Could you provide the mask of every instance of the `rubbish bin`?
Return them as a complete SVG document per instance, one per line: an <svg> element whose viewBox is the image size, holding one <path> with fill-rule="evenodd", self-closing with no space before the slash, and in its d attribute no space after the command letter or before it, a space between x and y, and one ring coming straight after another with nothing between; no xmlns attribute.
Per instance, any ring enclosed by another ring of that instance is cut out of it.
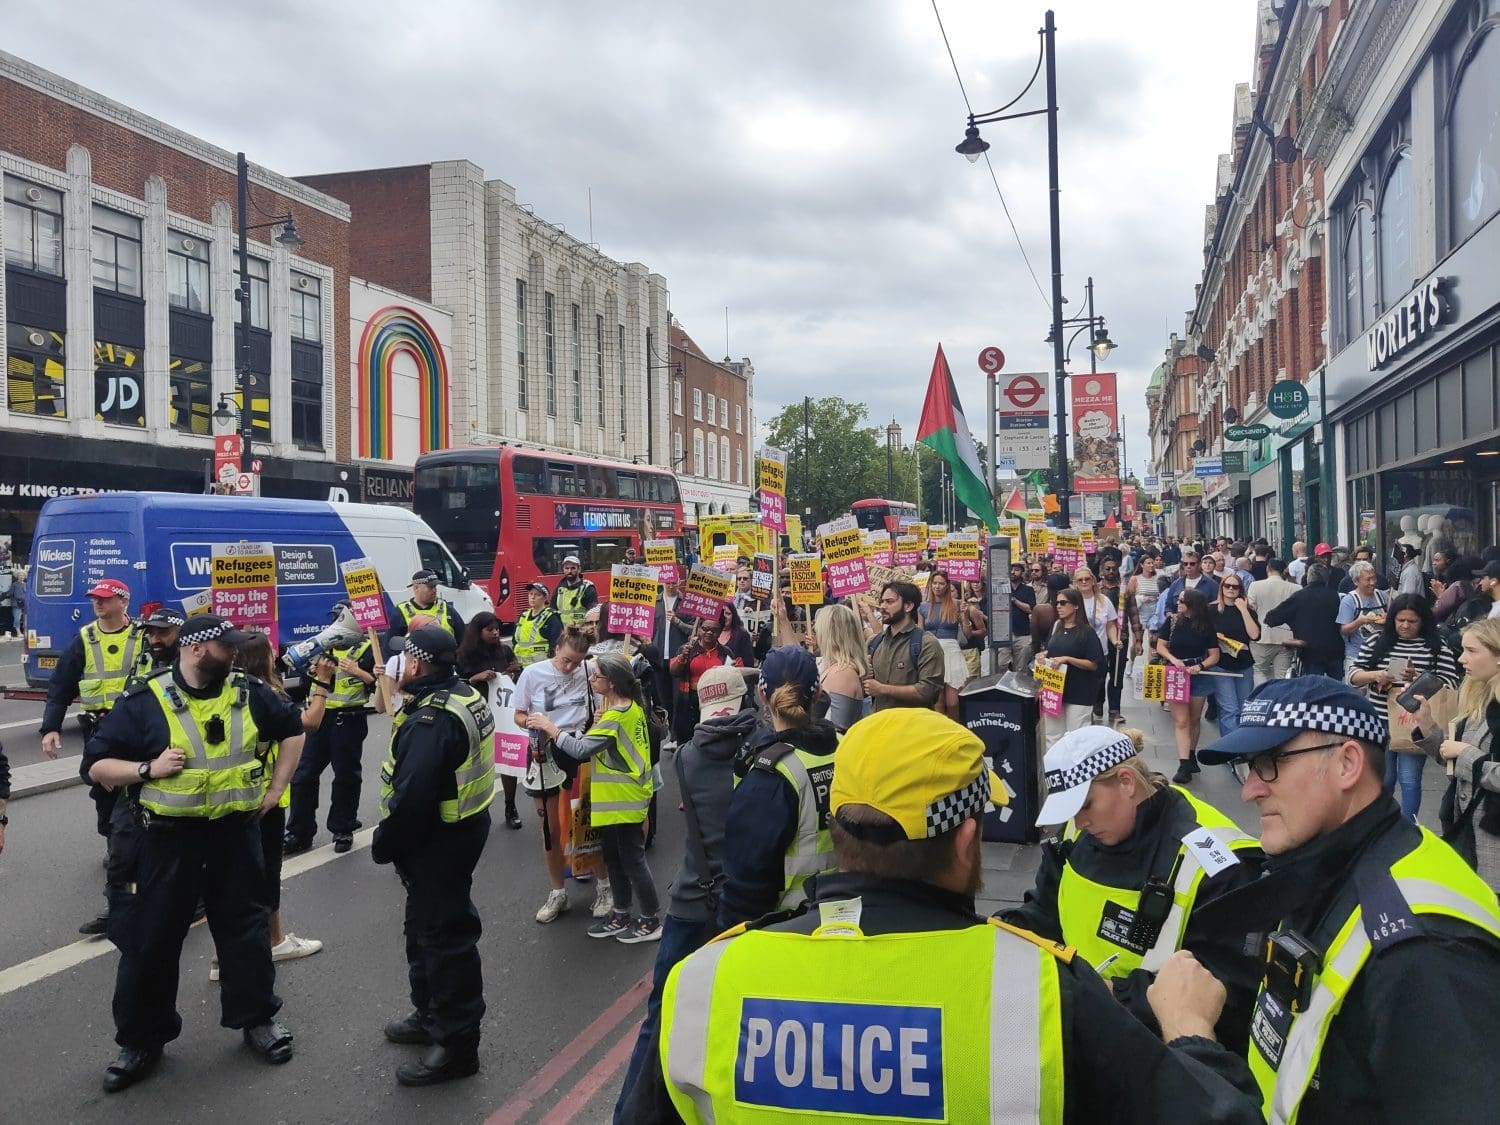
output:
<svg viewBox="0 0 1500 1125"><path fill-rule="evenodd" d="M986 814L982 836L985 841L1036 843L1040 837L1035 822L1040 806L1039 790L1040 760L1037 738L1039 707L1035 697L1035 680L1010 672L974 679L960 693L959 721L981 739L993 770L1009 788L1009 805Z"/></svg>

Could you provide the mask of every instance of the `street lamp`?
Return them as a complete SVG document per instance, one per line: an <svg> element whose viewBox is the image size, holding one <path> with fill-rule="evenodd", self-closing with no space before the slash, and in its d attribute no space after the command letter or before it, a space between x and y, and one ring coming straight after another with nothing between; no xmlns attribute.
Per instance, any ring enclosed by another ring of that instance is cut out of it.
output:
<svg viewBox="0 0 1500 1125"><path fill-rule="evenodd" d="M291 250L295 250L304 244L291 213L270 217L270 221L254 224L247 223L250 202L248 164L245 154L241 151L237 156L237 199L238 251L240 283L235 295L240 304L240 342L236 380L239 397L239 429L241 440L241 473L249 474L252 461L253 413L251 409L250 392L253 381L250 357L250 335L252 312L248 266L248 234L249 230L281 227L273 240ZM213 416L217 421L227 421L230 412L222 398Z"/></svg>
<svg viewBox="0 0 1500 1125"><path fill-rule="evenodd" d="M893 419L886 429L888 472L888 485L886 495L890 499L895 499L894 464L895 451L902 447L902 430L899 424Z"/></svg>
<svg viewBox="0 0 1500 1125"><path fill-rule="evenodd" d="M1041 32L1041 57L1039 67L1044 63L1046 75L1046 105L1044 109L1006 114L1007 110L1029 91L1036 75L1018 97L990 114L969 115L964 140L954 149L974 164L990 147L980 136L978 125L1045 114L1048 128L1049 222L1052 275L1051 299L1054 374L1059 473L1057 490L1060 502L1059 525L1065 528L1070 526L1068 499L1070 491L1070 474L1067 456L1067 419L1064 393L1066 376L1063 334L1063 305L1060 236L1060 190L1059 181L1054 12L1047 10Z"/></svg>

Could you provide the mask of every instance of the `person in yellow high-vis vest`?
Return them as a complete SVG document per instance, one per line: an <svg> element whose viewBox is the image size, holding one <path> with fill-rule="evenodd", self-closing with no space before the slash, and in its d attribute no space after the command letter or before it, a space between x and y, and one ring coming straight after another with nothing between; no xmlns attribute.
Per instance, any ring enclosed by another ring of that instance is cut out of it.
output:
<svg viewBox="0 0 1500 1125"><path fill-rule="evenodd" d="M1220 1040L1242 1047L1259 969L1243 948L1243 931L1204 923L1199 908L1257 880L1263 860L1258 840L1240 830L1226 815L1150 770L1130 732L1093 724L1065 734L1044 755L1047 796L1037 818L1038 826L1064 826L1060 835L1044 843L1036 881L1020 907L1000 911L996 917L1074 947L1112 987L1115 997L1150 1027L1156 1026L1145 991L1172 952L1186 947L1227 986L1231 997L1219 1024Z"/></svg>
<svg viewBox="0 0 1500 1125"><path fill-rule="evenodd" d="M433 571L425 569L414 573L410 581L411 597L395 604L395 614L391 621L386 647L390 650L389 638L403 636L415 627L413 619L420 615L429 616L456 640L462 637L465 623L450 603L440 597L438 592L439 576Z"/></svg>
<svg viewBox="0 0 1500 1125"><path fill-rule="evenodd" d="M548 607L548 590L542 582L534 582L527 585L528 609L520 614L515 625L512 647L517 660L523 668L551 657L557 640L562 633L564 622L562 615Z"/></svg>
<svg viewBox="0 0 1500 1125"><path fill-rule="evenodd" d="M565 625L581 626L587 611L599 603L598 591L593 582L583 575L579 558L574 555L567 555L563 561L563 576L558 583L552 597L552 608L561 615Z"/></svg>
<svg viewBox="0 0 1500 1125"><path fill-rule="evenodd" d="M1208 1039L1222 999L1192 995L1197 1008L1163 1027L1175 1042L1167 1045L1119 1005L1091 969L1069 949L974 912L974 896L982 883L981 825L991 800L1006 801L1004 784L990 771L978 736L931 710L892 708L855 723L839 747L832 785L831 824L838 871L809 878L806 903L796 912L733 928L676 965L665 986L656 1049L620 1112L621 1121L822 1121L911 1120L1042 1122L1256 1123L1260 1117L1243 1092L1254 1087L1244 1063Z"/></svg>
<svg viewBox="0 0 1500 1125"><path fill-rule="evenodd" d="M1323 676L1262 683L1249 695L1237 729L1198 751L1204 764L1233 763L1242 780L1242 795L1258 807L1268 873L1233 898L1262 897L1280 923L1256 938L1263 957L1263 975L1249 1029L1248 1060L1258 1086L1250 1099L1271 1125L1491 1121L1500 1102L1500 1072L1482 1056L1500 1034L1500 903L1450 846L1403 817L1397 804L1382 788L1387 726L1363 693ZM1159 1017L1171 1020L1175 1001L1196 1002L1194 988L1174 988L1152 1000Z"/></svg>
<svg viewBox="0 0 1500 1125"><path fill-rule="evenodd" d="M112 854L109 936L120 949L113 1006L121 1055L105 1072L104 1090L117 1093L146 1076L161 1057L163 1045L180 1035L182 1021L175 1009L181 948L200 896L218 947L222 1025L242 1030L246 1045L267 1061L278 1064L292 1058L292 1034L274 1019L282 1003L275 993L259 817L278 803L287 786L303 732L300 708L279 698L266 684L231 669L235 647L248 636L212 614L193 616L180 630L177 662L140 683L112 708L85 749L80 772L89 780L125 796L138 827L130 856ZM279 741L286 752L270 769L258 753L260 744Z"/></svg>
<svg viewBox="0 0 1500 1125"><path fill-rule="evenodd" d="M619 654L604 654L586 664L590 689L601 701L593 723L586 731L564 731L540 710L528 714L526 728L544 734L553 753L565 759L557 764L566 770L591 759L593 764L590 792L590 825L599 830L611 895L611 911L587 931L591 937L635 944L660 941L661 933L658 892L645 858L645 825L655 784L650 757L650 734L641 685L628 660Z"/></svg>
<svg viewBox="0 0 1500 1125"><path fill-rule="evenodd" d="M393 721L390 748L381 769L380 820L371 846L375 863L394 865L406 891L405 931L412 1013L387 1025L384 1034L390 1042L428 1046L422 1059L397 1067L397 1082L407 1086L425 1086L474 1075L479 1069L478 1046L485 1007L481 964L477 944L483 926L471 896L472 876L488 838L495 785L495 731L493 715L486 697L456 674L457 646L451 634L438 625L425 625L408 634L404 650L407 660L400 687L409 700Z"/></svg>

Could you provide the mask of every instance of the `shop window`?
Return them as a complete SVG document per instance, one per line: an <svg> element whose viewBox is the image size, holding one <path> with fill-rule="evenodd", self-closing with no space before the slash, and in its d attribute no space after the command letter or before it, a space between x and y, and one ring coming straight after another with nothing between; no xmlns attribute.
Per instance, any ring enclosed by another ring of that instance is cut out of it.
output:
<svg viewBox="0 0 1500 1125"><path fill-rule="evenodd" d="M604 319L602 315L595 315L596 339L596 362L595 366L597 414L598 426L602 429L604 424L605 412L605 350Z"/></svg>
<svg viewBox="0 0 1500 1125"><path fill-rule="evenodd" d="M7 406L12 413L51 418L66 418L65 336L62 332L41 329L17 323L7 324Z"/></svg>
<svg viewBox="0 0 1500 1125"><path fill-rule="evenodd" d="M1459 245L1500 210L1500 35L1493 34L1500 6L1492 0L1482 0L1471 5L1467 33L1454 44L1450 54L1450 72L1453 77L1446 114L1447 188L1449 247Z"/></svg>
<svg viewBox="0 0 1500 1125"><path fill-rule="evenodd" d="M174 231L169 233L168 250L168 301L170 307L206 315L210 313L210 247L206 241Z"/></svg>
<svg viewBox="0 0 1500 1125"><path fill-rule="evenodd" d="M1439 549L1462 555L1477 555L1481 548L1477 515L1481 497L1488 503L1487 486L1475 481L1471 471L1424 468L1408 472L1387 472L1379 474L1380 497L1383 514L1382 531L1386 548L1398 541L1407 541L1419 548L1424 570L1431 570L1431 553Z"/></svg>
<svg viewBox="0 0 1500 1125"><path fill-rule="evenodd" d="M1342 255L1340 264L1343 295L1343 314L1344 342L1351 342L1371 324L1375 317L1376 287L1376 267L1373 210L1367 201L1362 200L1348 208L1342 228Z"/></svg>
<svg viewBox="0 0 1500 1125"><path fill-rule="evenodd" d="M94 287L134 297L142 297L141 219L97 205L92 208L92 277Z"/></svg>
<svg viewBox="0 0 1500 1125"><path fill-rule="evenodd" d="M619 417L621 441L624 442L627 429L627 409L626 405L627 397L626 392L625 329L624 325L618 325L617 363L617 375L619 399Z"/></svg>
<svg viewBox="0 0 1500 1125"><path fill-rule="evenodd" d="M291 355L291 408L292 439L298 447L306 449L323 449L323 350L321 346L293 339Z"/></svg>
<svg viewBox="0 0 1500 1125"><path fill-rule="evenodd" d="M104 341L95 341L95 384L94 411L96 420L118 425L145 427L145 382L142 350L137 347Z"/></svg>
<svg viewBox="0 0 1500 1125"><path fill-rule="evenodd" d="M7 266L23 269L59 277L63 276L63 228L61 192L6 175L4 179L4 258Z"/></svg>

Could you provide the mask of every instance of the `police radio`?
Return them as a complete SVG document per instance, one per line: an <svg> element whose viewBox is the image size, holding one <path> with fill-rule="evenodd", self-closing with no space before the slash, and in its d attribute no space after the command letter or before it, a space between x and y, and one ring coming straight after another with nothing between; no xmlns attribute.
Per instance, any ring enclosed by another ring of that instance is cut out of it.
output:
<svg viewBox="0 0 1500 1125"><path fill-rule="evenodd" d="M1174 904L1174 893L1170 883L1158 877L1147 878L1142 888L1138 905L1130 928L1129 941L1133 946L1148 949L1154 946Z"/></svg>

